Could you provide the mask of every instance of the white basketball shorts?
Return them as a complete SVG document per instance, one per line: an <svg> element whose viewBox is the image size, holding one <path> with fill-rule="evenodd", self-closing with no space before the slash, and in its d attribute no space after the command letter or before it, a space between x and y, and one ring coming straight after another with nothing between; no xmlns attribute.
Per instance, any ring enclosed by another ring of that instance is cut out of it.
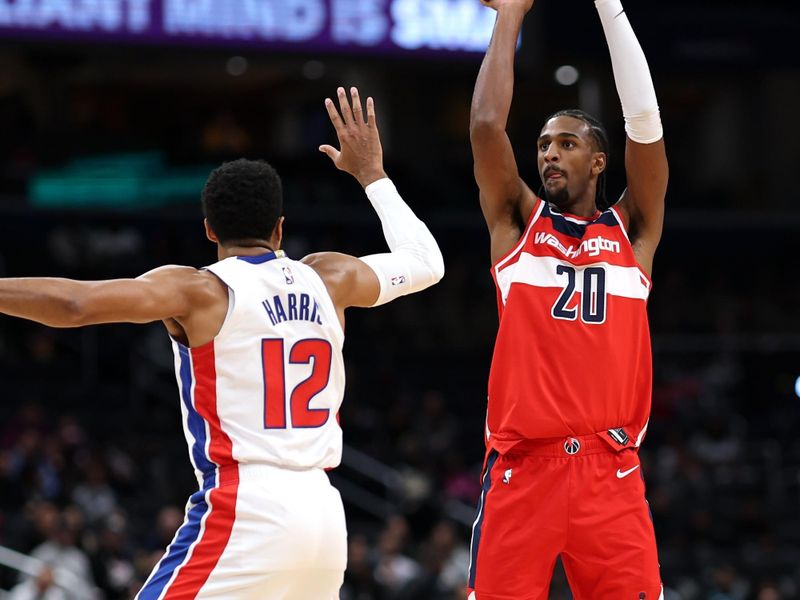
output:
<svg viewBox="0 0 800 600"><path fill-rule="evenodd" d="M330 483L325 472L319 469L293 470L267 465L239 465L220 469L219 474L192 496L187 504L185 520L135 600L337 600L346 567L347 547L344 511L339 493Z"/></svg>

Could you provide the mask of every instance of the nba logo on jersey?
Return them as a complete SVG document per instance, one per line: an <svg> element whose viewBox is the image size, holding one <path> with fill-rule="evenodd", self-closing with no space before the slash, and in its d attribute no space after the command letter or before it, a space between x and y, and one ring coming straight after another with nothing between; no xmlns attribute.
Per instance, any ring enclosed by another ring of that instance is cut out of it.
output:
<svg viewBox="0 0 800 600"><path fill-rule="evenodd" d="M282 270L286 283L290 285L294 283L294 277L290 268L288 267L283 267Z"/></svg>
<svg viewBox="0 0 800 600"><path fill-rule="evenodd" d="M504 473L503 479L503 483L507 485L511 482L510 481L512 474L513 469L507 469Z"/></svg>

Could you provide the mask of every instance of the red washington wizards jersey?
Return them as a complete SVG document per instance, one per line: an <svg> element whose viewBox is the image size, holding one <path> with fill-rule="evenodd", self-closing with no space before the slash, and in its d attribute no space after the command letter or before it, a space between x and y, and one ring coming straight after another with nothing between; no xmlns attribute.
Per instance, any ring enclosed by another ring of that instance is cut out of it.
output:
<svg viewBox="0 0 800 600"><path fill-rule="evenodd" d="M523 439L540 439L590 434L623 427L638 447L646 428L651 402L652 362L646 304L652 283L639 267L619 213L613 207L589 220L560 213L539 198L519 243L491 268L497 288L500 323L490 372L487 423L487 444L503 454Z"/></svg>

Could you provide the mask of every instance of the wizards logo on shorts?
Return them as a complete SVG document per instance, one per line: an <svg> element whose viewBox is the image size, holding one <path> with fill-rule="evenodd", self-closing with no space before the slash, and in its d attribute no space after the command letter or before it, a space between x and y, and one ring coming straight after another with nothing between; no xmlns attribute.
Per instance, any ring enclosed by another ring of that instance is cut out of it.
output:
<svg viewBox="0 0 800 600"><path fill-rule="evenodd" d="M568 438L564 444L564 448L565 452L569 455L575 455L580 451L581 445L579 440L575 438Z"/></svg>

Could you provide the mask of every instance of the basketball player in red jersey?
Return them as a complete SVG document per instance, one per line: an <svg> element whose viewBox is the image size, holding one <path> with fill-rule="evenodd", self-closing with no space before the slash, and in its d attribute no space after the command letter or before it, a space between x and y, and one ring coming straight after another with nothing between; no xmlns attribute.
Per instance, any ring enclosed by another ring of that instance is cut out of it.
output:
<svg viewBox="0 0 800 600"><path fill-rule="evenodd" d="M648 510L637 452L647 428L651 396L652 366L646 307L654 254L661 236L668 170L659 111L646 59L619 0L595 0L606 37L627 131L625 162L628 188L610 208L603 194L608 155L607 134L600 123L580 110L559 111L546 120L538 138L538 169L543 185L538 195L521 179L505 127L512 99L514 58L521 25L534 0L482 0L498 12L493 37L478 76L472 103L470 133L481 206L491 235L492 273L497 286L500 323L490 374L486 431L487 456L482 477L482 494L473 530L469 585L470 600L546 600L555 561L560 555L576 600L656 600L663 596L653 527Z"/></svg>

